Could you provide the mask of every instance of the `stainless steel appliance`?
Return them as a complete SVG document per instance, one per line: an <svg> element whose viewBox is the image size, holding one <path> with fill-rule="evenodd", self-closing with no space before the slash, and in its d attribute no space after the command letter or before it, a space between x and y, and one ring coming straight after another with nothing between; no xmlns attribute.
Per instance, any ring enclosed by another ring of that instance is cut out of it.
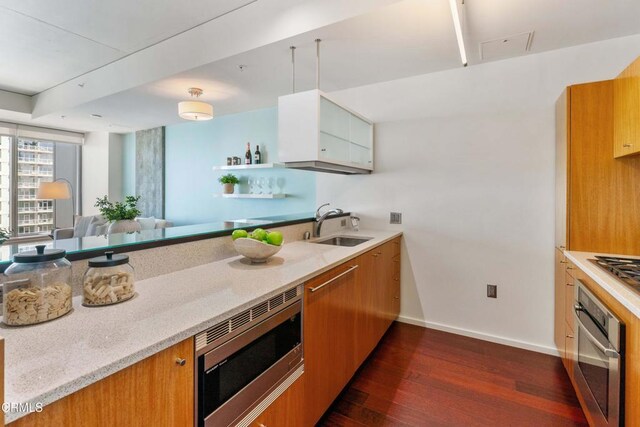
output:
<svg viewBox="0 0 640 427"><path fill-rule="evenodd" d="M617 278L623 283L640 294L640 259L609 256L595 256L595 259L591 260L595 264L604 269Z"/></svg>
<svg viewBox="0 0 640 427"><path fill-rule="evenodd" d="M197 397L196 418L197 425L207 427L214 426L247 425L302 373L302 328L301 309L302 287L298 286L259 304L197 335L196 340Z"/></svg>
<svg viewBox="0 0 640 427"><path fill-rule="evenodd" d="M596 296L591 293L581 281L578 279L575 293L576 301L574 308L576 320L576 360L574 366L574 372L576 384L597 427L603 426L616 427L623 425L624 421L624 368L625 326Z"/></svg>

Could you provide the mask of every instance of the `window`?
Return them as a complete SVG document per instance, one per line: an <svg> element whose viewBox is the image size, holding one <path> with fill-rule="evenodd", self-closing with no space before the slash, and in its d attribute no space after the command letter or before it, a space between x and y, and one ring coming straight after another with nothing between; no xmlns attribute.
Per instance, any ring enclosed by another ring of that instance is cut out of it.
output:
<svg viewBox="0 0 640 427"><path fill-rule="evenodd" d="M80 152L80 144L58 141L61 131L54 131L48 136L45 129L31 128L26 133L16 126L13 135L10 134L12 129L0 123L0 132L8 134L0 135L0 227L12 229L15 237L38 233L48 233L57 227L71 227L73 223L73 214L79 205L80 195L78 191ZM50 182L57 179L65 179L70 183L75 196L76 206L72 206L72 200L45 200L37 199L37 191L41 182Z"/></svg>

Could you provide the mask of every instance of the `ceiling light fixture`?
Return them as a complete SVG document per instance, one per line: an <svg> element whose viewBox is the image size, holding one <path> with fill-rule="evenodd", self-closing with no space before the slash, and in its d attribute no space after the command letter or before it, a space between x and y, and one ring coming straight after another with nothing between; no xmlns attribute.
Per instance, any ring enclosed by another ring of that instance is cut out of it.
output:
<svg viewBox="0 0 640 427"><path fill-rule="evenodd" d="M213 118L213 109L212 105L205 102L194 100L196 101L183 101L178 103L178 112L180 117L184 119L197 121L204 120L209 120ZM192 98L197 98L203 94L203 90L199 88L189 88L188 91Z"/></svg>
<svg viewBox="0 0 640 427"><path fill-rule="evenodd" d="M458 45L460 53L462 63L465 68L468 64L464 43L462 28L458 6L458 0L450 0L451 11L455 30Z"/></svg>

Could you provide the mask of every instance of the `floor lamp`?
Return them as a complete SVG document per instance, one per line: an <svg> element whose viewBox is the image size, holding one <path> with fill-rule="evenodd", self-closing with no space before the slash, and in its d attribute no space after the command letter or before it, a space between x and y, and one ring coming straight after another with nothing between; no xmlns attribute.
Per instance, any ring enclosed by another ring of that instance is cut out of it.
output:
<svg viewBox="0 0 640 427"><path fill-rule="evenodd" d="M72 219L71 226L74 227L74 219L76 206L75 205L75 200L71 183L67 180L63 178L59 178L51 182L40 182L36 197L38 199L43 199L62 200L71 199L72 203Z"/></svg>

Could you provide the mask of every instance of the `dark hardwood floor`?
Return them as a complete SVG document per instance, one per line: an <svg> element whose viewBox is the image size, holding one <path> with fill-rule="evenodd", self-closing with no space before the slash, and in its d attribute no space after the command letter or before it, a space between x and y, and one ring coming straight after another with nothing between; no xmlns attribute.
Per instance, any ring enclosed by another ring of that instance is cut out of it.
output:
<svg viewBox="0 0 640 427"><path fill-rule="evenodd" d="M559 358L551 356L443 332L395 322L381 342L319 423L323 427L348 426L588 426L566 373Z"/></svg>

